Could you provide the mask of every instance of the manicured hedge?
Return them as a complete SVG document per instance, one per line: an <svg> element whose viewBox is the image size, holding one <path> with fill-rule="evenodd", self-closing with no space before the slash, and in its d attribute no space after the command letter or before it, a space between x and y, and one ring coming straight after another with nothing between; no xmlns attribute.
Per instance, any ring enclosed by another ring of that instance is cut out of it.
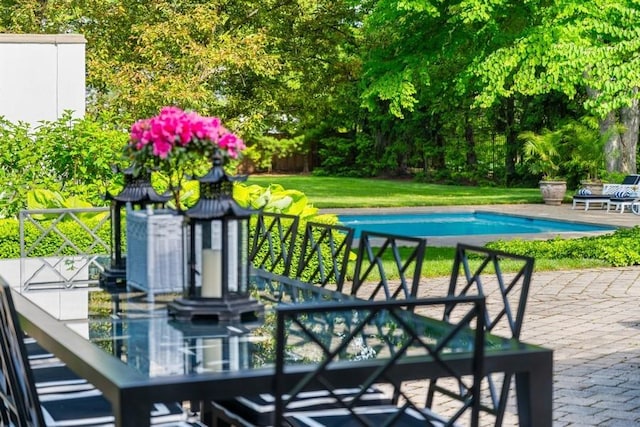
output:
<svg viewBox="0 0 640 427"><path fill-rule="evenodd" d="M102 245L94 245L94 239L88 232L73 221L61 221L56 226L60 233L52 231L39 241L43 231L31 223L27 222L24 229L25 237L25 245L28 250L33 247L33 251L28 256L33 257L39 257L50 256L55 254L74 255L79 252L67 244L61 234L65 235L82 253L105 254ZM15 219L0 219L0 258L20 258L20 244L19 221ZM110 242L110 225L107 220L96 232L109 248ZM98 219L87 219L84 224L91 230L100 223ZM43 221L39 224L46 230L51 225L51 221Z"/></svg>

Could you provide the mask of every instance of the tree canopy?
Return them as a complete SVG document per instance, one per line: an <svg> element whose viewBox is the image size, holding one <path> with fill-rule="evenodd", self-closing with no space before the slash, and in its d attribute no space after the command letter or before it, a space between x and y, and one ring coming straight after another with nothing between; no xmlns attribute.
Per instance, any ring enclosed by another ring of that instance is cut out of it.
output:
<svg viewBox="0 0 640 427"><path fill-rule="evenodd" d="M521 184L535 181L523 157L522 131L542 134L589 116L600 121L600 133L608 135L602 171L627 173L636 171L640 35L640 0L547 1L481 0L163 0L144 2L129 0L0 0L0 31L23 33L77 32L87 38L87 65L88 113L96 116L107 112L124 128L135 119L155 115L161 106L173 105L220 117L259 151L264 142L263 158L293 152L304 154L318 173L364 175L416 173L424 179ZM587 171L574 169L575 180Z"/></svg>

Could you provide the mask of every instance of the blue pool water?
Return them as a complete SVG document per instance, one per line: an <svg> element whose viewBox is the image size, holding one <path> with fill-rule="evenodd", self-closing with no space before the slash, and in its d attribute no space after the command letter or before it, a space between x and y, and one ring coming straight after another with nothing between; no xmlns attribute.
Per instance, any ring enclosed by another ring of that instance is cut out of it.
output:
<svg viewBox="0 0 640 427"><path fill-rule="evenodd" d="M425 237L436 236L481 235L500 234L518 234L568 232L582 232L615 230L613 226L603 226L552 220L541 219L495 213L481 212L465 212L463 213L415 213L397 214L339 215L340 222L347 226L354 228L358 237L361 230L365 230L377 232Z"/></svg>

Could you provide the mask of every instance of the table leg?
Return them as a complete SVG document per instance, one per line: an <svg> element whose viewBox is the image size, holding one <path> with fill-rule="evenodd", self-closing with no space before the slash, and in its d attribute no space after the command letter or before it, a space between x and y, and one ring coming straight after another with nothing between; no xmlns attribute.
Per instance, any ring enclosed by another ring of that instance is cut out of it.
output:
<svg viewBox="0 0 640 427"><path fill-rule="evenodd" d="M553 397L553 368L552 357L550 354L546 360L538 362L529 372L516 373L516 390L519 420L520 427L551 427L553 420L552 411Z"/></svg>
<svg viewBox="0 0 640 427"><path fill-rule="evenodd" d="M133 399L123 399L120 403L119 408L114 405L112 407L115 418L115 427L146 427L150 426L150 415L152 407L148 405L137 402Z"/></svg>

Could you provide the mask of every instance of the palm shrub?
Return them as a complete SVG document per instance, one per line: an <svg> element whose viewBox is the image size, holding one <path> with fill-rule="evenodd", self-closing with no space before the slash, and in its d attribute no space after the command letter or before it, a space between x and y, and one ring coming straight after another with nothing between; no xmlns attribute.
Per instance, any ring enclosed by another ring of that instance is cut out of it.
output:
<svg viewBox="0 0 640 427"><path fill-rule="evenodd" d="M530 131L526 131L519 134L518 138L523 141L524 159L527 163L530 172L535 175L542 175L542 180L557 180L560 176L564 153L562 149L563 137L562 131L558 130L554 131L544 129L540 134Z"/></svg>

